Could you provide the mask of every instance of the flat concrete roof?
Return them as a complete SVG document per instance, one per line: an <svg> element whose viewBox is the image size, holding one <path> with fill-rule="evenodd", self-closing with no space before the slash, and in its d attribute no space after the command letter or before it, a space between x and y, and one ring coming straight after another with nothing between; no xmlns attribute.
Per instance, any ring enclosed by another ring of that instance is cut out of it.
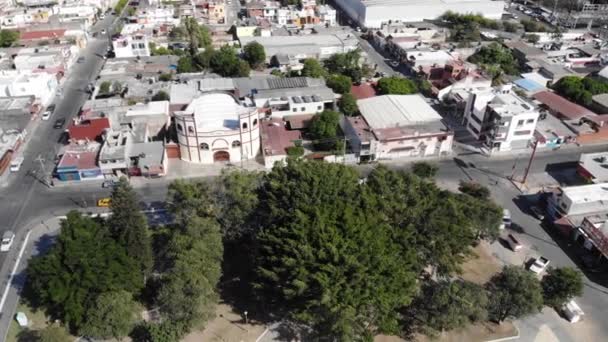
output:
<svg viewBox="0 0 608 342"><path fill-rule="evenodd" d="M361 114L372 129L382 129L423 124L425 123L441 121L441 117L424 99L421 95L383 95L356 101Z"/></svg>

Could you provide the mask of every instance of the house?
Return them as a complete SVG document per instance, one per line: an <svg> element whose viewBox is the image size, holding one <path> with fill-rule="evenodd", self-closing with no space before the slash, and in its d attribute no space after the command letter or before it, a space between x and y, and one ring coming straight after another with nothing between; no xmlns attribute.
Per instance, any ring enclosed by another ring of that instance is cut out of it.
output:
<svg viewBox="0 0 608 342"><path fill-rule="evenodd" d="M296 142L302 140L301 131L293 129L291 131L287 126L287 122L279 118L273 118L266 120L262 120L260 125L261 139L262 153L264 160L264 164L266 168L272 168L277 162L282 163L286 160L288 155L287 150L290 147L296 146Z"/></svg>
<svg viewBox="0 0 608 342"><path fill-rule="evenodd" d="M151 56L148 39L146 34L140 33L135 33L120 36L112 39L112 43L113 49L115 53L116 58L148 57Z"/></svg>
<svg viewBox="0 0 608 342"><path fill-rule="evenodd" d="M97 164L97 156L100 145L94 142L80 145L72 144L66 147L64 152L57 165L55 170L55 174L58 179L62 181L75 181L98 180L104 178L102 171Z"/></svg>
<svg viewBox="0 0 608 342"><path fill-rule="evenodd" d="M453 133L447 127L438 113L428 104L421 95L383 95L357 101L361 115L356 117L342 118L341 127L354 154L362 161L368 161L409 157L438 156L451 153L453 138Z"/></svg>
<svg viewBox="0 0 608 342"><path fill-rule="evenodd" d="M521 65L524 65L528 62L534 60L543 59L547 57L547 53L540 49L519 39L503 43L506 47L510 49L514 57L518 60Z"/></svg>
<svg viewBox="0 0 608 342"><path fill-rule="evenodd" d="M539 113L536 108L513 92L511 86L504 86L488 91L471 91L464 107L464 124L469 132L477 139L483 141L490 152L498 152L526 148L534 135Z"/></svg>
<svg viewBox="0 0 608 342"><path fill-rule="evenodd" d="M67 127L69 138L72 142L87 142L96 141L101 142L104 134L110 127L110 122L108 118L104 117L92 118L90 119L81 117L76 119Z"/></svg>
<svg viewBox="0 0 608 342"><path fill-rule="evenodd" d="M537 147L558 148L564 144L576 142L577 134L572 130L563 122L554 116L545 112L541 112L535 129L534 137L537 143Z"/></svg>
<svg viewBox="0 0 608 342"><path fill-rule="evenodd" d="M195 163L210 164L218 162L229 162L234 163L254 159L258 153L260 148L259 117L257 107L244 107L236 96L226 92L209 92L194 98L184 110L174 112L175 122L181 159L187 161Z"/></svg>
<svg viewBox="0 0 608 342"><path fill-rule="evenodd" d="M599 152L597 153L582 153L579 159L577 167L577 174L590 183L604 183L608 182L608 152Z"/></svg>
<svg viewBox="0 0 608 342"><path fill-rule="evenodd" d="M0 128L0 175L4 174L10 165L10 164L13 159L14 155L23 142L24 138L22 133L14 130L7 131Z"/></svg>
<svg viewBox="0 0 608 342"><path fill-rule="evenodd" d="M13 58L13 63L16 70L24 72L44 73L50 74L59 79L65 76L68 72L70 68L77 61L79 50L78 46L69 44L71 45L45 46L21 48Z"/></svg>
<svg viewBox="0 0 608 342"><path fill-rule="evenodd" d="M563 120L577 120L583 117L596 115L595 113L558 95L549 91L541 91L533 95L534 99L538 101L544 109L547 109L550 113Z"/></svg>
<svg viewBox="0 0 608 342"><path fill-rule="evenodd" d="M49 105L55 95L58 85L57 78L53 75L46 73L41 73L21 72L13 70L14 71L0 71L0 98L27 96L34 96L38 102L43 106Z"/></svg>

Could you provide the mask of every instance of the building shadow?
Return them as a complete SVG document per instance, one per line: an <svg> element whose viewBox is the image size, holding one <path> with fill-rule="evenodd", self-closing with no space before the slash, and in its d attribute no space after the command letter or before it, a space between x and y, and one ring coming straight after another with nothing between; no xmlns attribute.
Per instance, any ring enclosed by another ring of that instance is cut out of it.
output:
<svg viewBox="0 0 608 342"><path fill-rule="evenodd" d="M584 180L577 175L576 169L578 165L578 160L573 162L566 162L547 164L545 168L545 172L559 184L562 186L580 185L585 184Z"/></svg>

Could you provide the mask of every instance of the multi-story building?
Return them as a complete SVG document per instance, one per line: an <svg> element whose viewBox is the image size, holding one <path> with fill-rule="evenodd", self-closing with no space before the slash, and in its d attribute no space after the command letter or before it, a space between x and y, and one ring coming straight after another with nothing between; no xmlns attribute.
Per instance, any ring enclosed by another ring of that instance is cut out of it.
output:
<svg viewBox="0 0 608 342"><path fill-rule="evenodd" d="M464 107L464 123L470 133L479 140L483 141L490 151L505 151L527 147L534 134L539 115L538 110L530 103L524 100L512 91L510 86L504 86L496 89L470 92Z"/></svg>
<svg viewBox="0 0 608 342"><path fill-rule="evenodd" d="M181 159L187 161L196 163L209 164L216 162L230 162L234 163L254 159L259 152L260 146L259 116L256 107L244 107L235 96L229 93L221 92L212 92L203 94L193 99L185 110L175 112L174 114Z"/></svg>
<svg viewBox="0 0 608 342"><path fill-rule="evenodd" d="M58 85L57 78L53 75L45 73L37 73L13 71L5 71L0 71L0 98L9 97L32 96L36 98L37 102L43 105L48 105L53 98Z"/></svg>
<svg viewBox="0 0 608 342"><path fill-rule="evenodd" d="M132 34L121 36L117 38L113 39L112 43L116 58L135 57L147 57L151 55L149 47L148 39L146 35L142 33L135 33Z"/></svg>

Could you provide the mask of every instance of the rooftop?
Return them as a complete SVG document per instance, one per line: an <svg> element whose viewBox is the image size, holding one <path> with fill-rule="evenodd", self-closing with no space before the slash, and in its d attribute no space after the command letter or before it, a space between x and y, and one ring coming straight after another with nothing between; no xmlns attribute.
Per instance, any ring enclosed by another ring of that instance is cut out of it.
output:
<svg viewBox="0 0 608 342"><path fill-rule="evenodd" d="M597 184L594 184L578 186L565 187L561 188L563 196L569 198L574 203L581 203L592 204L593 209L589 208L588 212L596 212L608 210L608 183L601 183Z"/></svg>
<svg viewBox="0 0 608 342"><path fill-rule="evenodd" d="M608 152L601 152L597 153L584 153L580 155L579 161L579 165L589 172L593 179L593 183L600 182L604 182L608 181Z"/></svg>
<svg viewBox="0 0 608 342"><path fill-rule="evenodd" d="M265 156L287 155L286 149L289 147L294 146L294 140L302 140L301 132L297 130L288 130L286 127L286 122L276 118L274 119L262 121L260 126L262 143L262 149Z"/></svg>
<svg viewBox="0 0 608 342"><path fill-rule="evenodd" d="M509 116L532 112L536 109L534 107L512 92L506 94L502 93L498 93L487 105L495 111L498 114L502 116Z"/></svg>
<svg viewBox="0 0 608 342"><path fill-rule="evenodd" d="M182 113L187 114L191 114L195 117L198 130L202 132L208 132L228 129L233 130L239 128L239 123L240 115L249 113L255 109L242 106L234 97L226 93L207 93L195 98Z"/></svg>
<svg viewBox="0 0 608 342"><path fill-rule="evenodd" d="M599 95L595 95L592 97L593 101L594 102L601 105L601 106L608 107L608 94L597 94Z"/></svg>
<svg viewBox="0 0 608 342"><path fill-rule="evenodd" d="M552 92L548 91L542 91L534 95L534 98L540 102L545 105L551 110L559 115L571 120L579 119L585 116L592 116L596 114L589 110L562 97Z"/></svg>
<svg viewBox="0 0 608 342"><path fill-rule="evenodd" d="M62 157L57 165L57 168L74 168L80 170L94 169L97 168L96 159L100 145L97 143L89 143L84 145L70 145L66 147Z"/></svg>
<svg viewBox="0 0 608 342"><path fill-rule="evenodd" d="M360 112L372 129L381 129L415 125L441 121L441 117L424 99L421 95L384 95L357 101Z"/></svg>
<svg viewBox="0 0 608 342"><path fill-rule="evenodd" d="M533 57L543 56L547 54L541 49L533 46L522 41L518 39L517 40L509 41L505 42L504 45L513 50L517 50L526 56L527 60Z"/></svg>

